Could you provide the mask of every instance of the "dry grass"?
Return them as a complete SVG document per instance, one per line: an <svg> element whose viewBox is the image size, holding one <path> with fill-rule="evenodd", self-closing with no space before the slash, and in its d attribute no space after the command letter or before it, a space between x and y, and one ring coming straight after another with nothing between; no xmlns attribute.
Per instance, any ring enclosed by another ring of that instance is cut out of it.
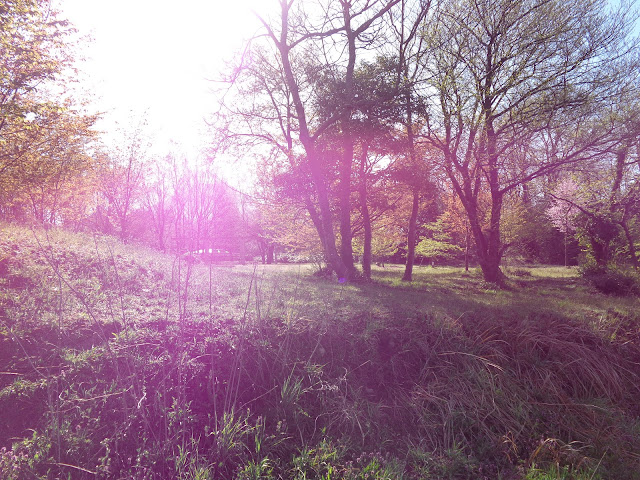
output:
<svg viewBox="0 0 640 480"><path fill-rule="evenodd" d="M508 290L493 290L475 272L418 266L413 284L400 283L401 267L375 268L372 284L343 285L313 277L310 265L190 265L144 248L124 246L109 238L80 236L58 231L42 232L3 225L0 237L0 261L8 266L0 281L0 413L0 446L15 448L0 458L0 474L16 467L14 478L57 478L254 478L513 478L593 478L640 479L640 414L637 401L640 385L640 304L637 298L616 299L596 293L571 270L517 267Z"/></svg>

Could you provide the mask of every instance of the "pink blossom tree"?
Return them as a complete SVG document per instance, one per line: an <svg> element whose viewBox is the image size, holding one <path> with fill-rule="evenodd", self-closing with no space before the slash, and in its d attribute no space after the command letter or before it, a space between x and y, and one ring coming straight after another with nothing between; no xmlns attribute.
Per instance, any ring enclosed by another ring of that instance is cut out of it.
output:
<svg viewBox="0 0 640 480"><path fill-rule="evenodd" d="M564 234L565 267L568 267L568 235L576 231L576 217L581 210L578 206L581 202L581 196L577 185L572 178L565 178L559 182L551 195L550 205L546 211L546 215L551 221L554 227Z"/></svg>

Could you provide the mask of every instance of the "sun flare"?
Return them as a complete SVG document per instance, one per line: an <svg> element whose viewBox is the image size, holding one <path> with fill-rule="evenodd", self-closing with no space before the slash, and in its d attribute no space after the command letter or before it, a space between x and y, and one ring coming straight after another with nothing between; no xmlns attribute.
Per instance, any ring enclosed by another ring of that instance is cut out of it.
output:
<svg viewBox="0 0 640 480"><path fill-rule="evenodd" d="M213 2L202 0L193 0L182 3L179 8L168 2L114 0L110 2L87 2L83 0L59 0L57 7L75 26L79 35L86 39L80 42L86 58L79 66L81 74L81 84L99 111L105 112L103 121L110 125L126 123L130 117L144 117L156 141L163 143L171 139L188 148L195 148L202 143L203 118L213 110L215 99L212 90L212 80L216 79L225 65L241 47L243 42L257 31L259 24L254 12L264 11L267 3L256 0L242 0L231 2Z"/></svg>

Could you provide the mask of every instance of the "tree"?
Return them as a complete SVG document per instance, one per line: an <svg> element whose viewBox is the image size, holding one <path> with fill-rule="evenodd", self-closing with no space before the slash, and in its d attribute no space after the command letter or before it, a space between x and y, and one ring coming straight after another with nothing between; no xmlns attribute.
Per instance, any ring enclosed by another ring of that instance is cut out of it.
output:
<svg viewBox="0 0 640 480"><path fill-rule="evenodd" d="M19 160L6 165L3 173L0 177L0 214L5 217L20 220L31 219L45 225L56 224L77 227L87 214L86 209L93 190L93 173L95 164L88 151L95 134L91 129L96 120L95 116L83 115L72 107L69 99L61 105L39 101L28 118L23 120L21 132L14 131L10 142L16 151L21 151Z"/></svg>
<svg viewBox="0 0 640 480"><path fill-rule="evenodd" d="M593 261L598 268L606 269L611 261L628 262L637 270L640 265L636 244L640 236L640 185L639 164L637 148L622 144L616 151L605 154L597 162L593 162L590 169L574 174L579 180L579 184L572 178L562 179L554 190L548 194L552 199L548 214L555 226L566 235L570 232L575 232L586 250L588 260Z"/></svg>
<svg viewBox="0 0 640 480"><path fill-rule="evenodd" d="M426 52L427 45L422 34L423 28L431 9L431 0L420 0L416 2L410 2L402 0L398 9L390 13L389 18L393 40L397 55L395 72L398 100L402 109L400 121L404 128L406 157L405 162L412 170L421 172L421 178L412 180L412 209L408 220L407 237L407 254L403 281L411 281L416 251L420 197L426 189L421 183L429 184L429 173L419 166L423 159L417 150L416 143L416 134L419 130L420 124L426 113L417 93L424 68L422 58Z"/></svg>
<svg viewBox="0 0 640 480"><path fill-rule="evenodd" d="M402 139L402 132L396 127L401 115L401 105L398 101L398 88L394 61L385 57L380 57L374 62L361 62L354 74L353 90L354 104L350 120L341 122L339 128L329 129L325 135L333 144L338 156L344 160L344 152L348 151L352 159L350 181L346 182L346 175L341 175L339 196L343 200L335 202L345 209L349 206L344 199L346 193L342 188L349 187L351 209L349 217L350 236L341 236L341 242L354 238L357 233L362 231L362 272L365 279L370 279L373 241L373 222L381 215L383 210L394 204L385 200L389 197L379 193L380 188L388 185L384 178L389 176L390 167L401 153L405 145ZM318 85L323 89L319 98L327 99L322 105L318 105L318 110L326 115L341 108L337 102L342 102L342 84L340 80L330 79ZM348 148L344 148L345 136L349 137ZM346 215L341 215L341 222L346 223ZM342 165L335 168L339 170L346 167Z"/></svg>
<svg viewBox="0 0 640 480"><path fill-rule="evenodd" d="M60 79L72 60L71 35L73 31L68 22L59 19L47 0L6 0L0 6L0 215L17 219L31 218L44 223L72 222L76 227L83 213L81 193L87 191L89 184L87 172L92 167L84 148L93 134L89 129L96 118L75 112L68 99L62 99L51 93L53 84ZM70 193L69 185L74 183L76 198Z"/></svg>
<svg viewBox="0 0 640 480"><path fill-rule="evenodd" d="M164 216L164 226L167 235L166 248L170 248L178 254L214 248L232 251L242 250L242 231L244 227L239 209L242 200L218 175L213 164L208 162L200 163L181 157L171 155L166 158L168 164L162 172L167 175L162 181L167 183L162 187L164 194L153 193L150 198L155 200L152 208L156 216Z"/></svg>
<svg viewBox="0 0 640 480"><path fill-rule="evenodd" d="M444 261L451 260L463 252L462 248L454 243L452 236L447 230L444 219L441 215L436 221L425 226L428 231L428 236L422 239L416 247L417 253L422 256L431 259L431 261Z"/></svg>
<svg viewBox="0 0 640 480"><path fill-rule="evenodd" d="M247 109L229 108L235 118L240 118L250 127L249 131L231 133L233 137L253 137L271 143L289 161L290 171L300 174L303 184L308 178L314 190L306 193L306 205L322 243L327 263L343 279L355 278L357 274L353 261L351 238L351 177L354 151L350 120L356 108L354 83L358 52L363 45L368 45L377 37L375 27L381 19L400 0L348 1L328 2L318 8L309 8L301 2L280 0L280 21L276 24L261 18L270 43L261 48L253 48L245 57L245 62L232 78L237 83L246 73L252 80L250 94L253 103ZM338 197L341 244L339 254L336 243L334 222L335 216L331 203L331 188L334 178L328 177L326 146L323 137L330 129L340 134L340 151L336 151L338 170L336 193ZM339 85L340 101L335 103L336 109L321 116L312 108L329 99L316 97L315 85L323 75L333 80L334 85ZM258 61L264 66L258 71L252 65L252 61ZM280 80L274 85L273 78Z"/></svg>
<svg viewBox="0 0 640 480"><path fill-rule="evenodd" d="M393 174L394 158L397 154L392 147L394 142L388 131L375 139L367 135L361 136L358 141L357 194L358 200L355 205L352 223L352 232L356 245L356 251L362 255L362 268L364 277L369 281L371 277L371 264L374 258L391 255L396 252L402 241L403 228L397 223L398 208L407 195L406 187L396 181ZM357 237L362 231L362 241ZM368 129L369 134L377 131Z"/></svg>
<svg viewBox="0 0 640 480"><path fill-rule="evenodd" d="M144 204L152 219L153 230L156 238L155 242L157 248L164 252L167 250L167 231L171 220L170 215L170 206L171 194L169 174L171 165L173 161L173 154L168 154L163 160L157 159L153 164L155 168L151 179L147 179L144 189Z"/></svg>
<svg viewBox="0 0 640 480"><path fill-rule="evenodd" d="M460 200L452 190L445 190L442 195L443 212L437 220L442 222L443 228L447 235L447 242L457 246L464 250L464 255L465 271L469 271L472 241L469 222ZM481 210L485 209L485 202L480 199Z"/></svg>
<svg viewBox="0 0 640 480"><path fill-rule="evenodd" d="M68 40L72 30L67 22L57 18L55 12L51 11L49 2L42 0L4 0L0 7L0 179L7 174L9 169L24 161L28 152L37 145L37 138L29 135L33 115L44 115L52 103L43 94L39 97L35 95L38 90L42 90L58 77L71 62L71 55ZM37 101L45 98L43 102Z"/></svg>
<svg viewBox="0 0 640 480"><path fill-rule="evenodd" d="M421 215L430 214L424 209L428 205L433 204L437 196L437 191L433 178L434 157L437 152L425 145L419 146L415 144L415 139L411 139L408 143L405 153L394 162L393 169L394 178L408 187L411 199L407 225L407 249L404 274L401 280L406 281L412 281L412 274L416 253L416 247L420 240L419 221ZM409 139L414 135L410 133L416 125L405 125Z"/></svg>
<svg viewBox="0 0 640 480"><path fill-rule="evenodd" d="M574 180L570 178L566 178L561 181L551 195L551 201L546 213L555 228L563 234L564 238L564 250L565 266L568 266L568 242L569 234L575 232L576 228L576 217L580 211L576 203L581 203L579 199L580 194L577 185Z"/></svg>
<svg viewBox="0 0 640 480"><path fill-rule="evenodd" d="M623 91L634 88L636 46L625 44L631 21L630 12L622 7L612 13L606 0L579 0L452 0L444 3L427 33L432 48L427 63L429 89L424 92L431 108L424 134L433 145L441 150L443 157L442 168L464 206L475 241L478 259L486 281L502 283L501 259L508 244L504 243L501 233L501 216L505 195L525 183L571 164L585 161L616 142L615 130L611 126L612 100ZM484 229L479 213L478 198L485 190L491 199L489 225Z"/></svg>
<svg viewBox="0 0 640 480"><path fill-rule="evenodd" d="M128 132L123 132L124 139L120 145L111 149L106 155L106 160L103 165L100 174L100 190L107 202L107 217L116 223L118 228L118 234L123 242L128 241L132 235L130 221L132 211L142 205L144 196L144 183L148 170L147 152L148 144L143 131L144 122L142 122Z"/></svg>

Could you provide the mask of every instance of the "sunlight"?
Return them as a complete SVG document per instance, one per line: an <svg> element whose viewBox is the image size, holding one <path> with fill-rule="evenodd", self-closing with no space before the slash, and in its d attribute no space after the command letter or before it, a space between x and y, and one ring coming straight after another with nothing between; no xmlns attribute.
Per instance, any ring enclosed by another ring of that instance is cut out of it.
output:
<svg viewBox="0 0 640 480"><path fill-rule="evenodd" d="M153 135L163 146L171 139L189 149L196 149L203 140L204 116L211 112L215 99L211 92L211 80L215 80L224 66L242 46L243 41L255 34L259 23L252 11L265 8L268 2L256 0L239 0L232 2L212 2L204 0L192 0L181 3L179 7L166 2L116 0L106 3L87 2L83 0L58 0L56 7L74 24L80 36L91 36L91 42L81 42L86 60L79 65L83 90L90 93L92 103L101 111L106 112L104 123L108 126L127 123L129 116L146 117Z"/></svg>

